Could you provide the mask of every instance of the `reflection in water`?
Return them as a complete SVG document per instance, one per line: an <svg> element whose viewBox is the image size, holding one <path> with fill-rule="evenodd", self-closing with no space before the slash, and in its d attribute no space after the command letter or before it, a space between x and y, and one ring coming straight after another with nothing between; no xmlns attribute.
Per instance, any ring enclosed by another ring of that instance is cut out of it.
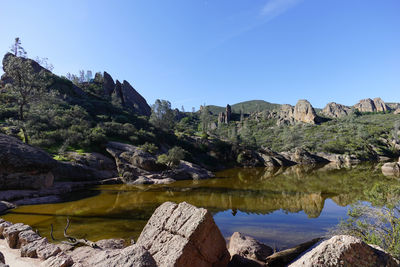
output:
<svg viewBox="0 0 400 267"><path fill-rule="evenodd" d="M19 207L3 217L13 222L24 222L38 229L43 235L48 235L51 223L55 226L55 235L61 238L66 216L71 218L70 234L95 240L106 238L137 238L145 224L157 206L166 201L180 202L185 201L197 206L209 209L212 213L223 234L227 237L234 231L240 231L279 247L292 245L325 233L329 227L335 225L340 217L344 217L347 210L346 206L359 200L368 201L365 192L378 182L384 182L388 184L399 184L397 180L386 178L375 165L367 164L340 169L333 165L326 165L320 168L301 166L277 169L257 168L248 169L236 168L217 173L217 179L198 181L182 181L167 185L140 186L114 185L101 186L86 192L90 197L63 203Z"/></svg>

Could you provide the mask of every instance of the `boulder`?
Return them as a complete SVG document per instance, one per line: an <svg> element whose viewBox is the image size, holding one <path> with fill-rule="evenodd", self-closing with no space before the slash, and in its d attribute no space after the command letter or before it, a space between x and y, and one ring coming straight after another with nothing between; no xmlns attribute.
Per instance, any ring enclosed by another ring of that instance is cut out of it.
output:
<svg viewBox="0 0 400 267"><path fill-rule="evenodd" d="M52 157L42 150L28 145L13 137L2 134L0 134L0 188L4 190L7 189L37 189L46 188L52 186L54 178L51 170L56 166L57 162Z"/></svg>
<svg viewBox="0 0 400 267"><path fill-rule="evenodd" d="M12 225L12 223L7 221L5 221L2 219L0 219L0 239L3 239L4 237L3 233L6 228Z"/></svg>
<svg viewBox="0 0 400 267"><path fill-rule="evenodd" d="M239 232L235 232L230 238L228 250L232 258L236 255L242 258L247 258L245 259L256 261L265 262L267 257L273 254L273 249L266 245L249 236L245 236Z"/></svg>
<svg viewBox="0 0 400 267"><path fill-rule="evenodd" d="M22 246L21 247L20 249L21 257L25 257L36 258L38 257L38 251L43 251L44 249L49 243L47 239L48 238L42 238Z"/></svg>
<svg viewBox="0 0 400 267"><path fill-rule="evenodd" d="M23 231L18 234L18 239L17 248L21 248L23 246L27 244L35 241L41 239L41 238L37 233L32 230L26 230L28 231Z"/></svg>
<svg viewBox="0 0 400 267"><path fill-rule="evenodd" d="M60 253L58 254L50 257L41 264L41 266L48 267L68 267L73 265L74 263L71 256L67 255L64 253Z"/></svg>
<svg viewBox="0 0 400 267"><path fill-rule="evenodd" d="M344 105L333 102L331 102L327 104L322 111L322 115L323 114L328 117L334 118L338 118L346 116L351 114L352 113L352 109L351 108Z"/></svg>
<svg viewBox="0 0 400 267"><path fill-rule="evenodd" d="M150 116L151 114L151 108L147 103L145 99L125 80L124 80L122 84L121 90L125 105L130 107L137 111L140 114L146 116Z"/></svg>
<svg viewBox="0 0 400 267"><path fill-rule="evenodd" d="M382 173L386 176L394 176L399 177L400 175L400 157L398 162L389 162L384 164L381 169L382 169Z"/></svg>
<svg viewBox="0 0 400 267"><path fill-rule="evenodd" d="M5 260L4 256L0 251L0 263L1 263L5 264Z"/></svg>
<svg viewBox="0 0 400 267"><path fill-rule="evenodd" d="M137 244L142 246L149 251L154 258L158 266L227 266L230 257L226 245L225 240L220 231L216 225L210 212L202 208L197 208L185 202L178 204L170 202L166 202L157 208L147 223L138 239Z"/></svg>
<svg viewBox="0 0 400 267"><path fill-rule="evenodd" d="M395 114L400 114L400 108L399 108L395 110L394 113Z"/></svg>
<svg viewBox="0 0 400 267"><path fill-rule="evenodd" d="M316 267L321 266L366 266L364 267L372 266L385 266L389 267L400 266L393 257L381 250L379 250L370 246L358 238L346 235L338 235L319 243L309 251L289 265L290 267L303 266L311 266Z"/></svg>
<svg viewBox="0 0 400 267"><path fill-rule="evenodd" d="M3 233L2 233L7 242L8 246L11 248L17 248L18 244L18 242L19 234L24 231L32 230L32 228L30 226L22 224L23 223L18 223L16 224L11 225L8 227L4 228Z"/></svg>
<svg viewBox="0 0 400 267"><path fill-rule="evenodd" d="M92 153L83 153L71 152L67 152L66 154L66 158L76 163L84 165L97 170L103 170L112 171L116 172L114 177L117 176L117 171L116 165L114 160L99 153L94 152Z"/></svg>
<svg viewBox="0 0 400 267"><path fill-rule="evenodd" d="M319 119L313 107L312 106L309 101L305 100L299 100L296 105L294 109L293 115L295 120L299 122L314 124L318 123Z"/></svg>
<svg viewBox="0 0 400 267"><path fill-rule="evenodd" d="M111 95L115 89L115 84L113 78L112 79L111 75L104 71L103 76L103 86L104 94L110 96L112 96Z"/></svg>
<svg viewBox="0 0 400 267"><path fill-rule="evenodd" d="M156 267L157 265L154 259L148 251L141 246L137 245L132 245L123 249L106 249L102 250L98 249L94 249L90 247L80 247L76 249L69 254L72 258L74 265L72 265L78 267L95 266L101 267L116 266L144 267Z"/></svg>
<svg viewBox="0 0 400 267"><path fill-rule="evenodd" d="M46 260L51 257L54 256L58 255L61 251L61 249L57 246L51 243L46 243L41 246L39 246L36 250L37 257L41 259L42 260Z"/></svg>

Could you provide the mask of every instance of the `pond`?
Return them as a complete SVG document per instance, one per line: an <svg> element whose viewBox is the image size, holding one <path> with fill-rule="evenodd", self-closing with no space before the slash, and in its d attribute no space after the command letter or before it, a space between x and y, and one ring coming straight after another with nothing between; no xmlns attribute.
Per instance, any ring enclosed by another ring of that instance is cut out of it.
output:
<svg viewBox="0 0 400 267"><path fill-rule="evenodd" d="M4 219L14 222L21 222L31 225L43 235L49 237L50 225L54 225L54 237L61 240L67 217L72 221L68 234L96 241L100 239L111 238L137 239L141 231L155 209L162 203L166 201L180 202L185 201L199 207L204 207L211 211L217 224L227 239L235 230L252 236L273 247L281 249L324 235L342 219L346 217L348 206L359 201L368 201L368 193L375 184L380 183L399 186L399 181L382 175L379 164L363 164L351 167L341 168L331 164L317 167L303 166L277 169L257 168L237 168L218 172L215 179L196 181L180 181L166 185L137 186L121 185L107 185L97 187L65 196L65 203L22 206L3 216Z"/></svg>

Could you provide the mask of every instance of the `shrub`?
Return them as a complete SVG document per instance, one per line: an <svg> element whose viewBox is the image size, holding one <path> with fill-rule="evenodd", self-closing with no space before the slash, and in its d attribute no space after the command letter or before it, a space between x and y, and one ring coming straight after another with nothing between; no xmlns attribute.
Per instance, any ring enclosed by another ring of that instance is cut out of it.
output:
<svg viewBox="0 0 400 267"><path fill-rule="evenodd" d="M147 142L146 141L143 145L139 146L140 149L151 154L154 154L158 149L158 148L155 144Z"/></svg>
<svg viewBox="0 0 400 267"><path fill-rule="evenodd" d="M185 150L179 147L173 147L173 148L169 150L167 154L163 154L159 155L157 159L157 163L164 164L170 167L174 167L178 166L181 160L184 159L185 155Z"/></svg>

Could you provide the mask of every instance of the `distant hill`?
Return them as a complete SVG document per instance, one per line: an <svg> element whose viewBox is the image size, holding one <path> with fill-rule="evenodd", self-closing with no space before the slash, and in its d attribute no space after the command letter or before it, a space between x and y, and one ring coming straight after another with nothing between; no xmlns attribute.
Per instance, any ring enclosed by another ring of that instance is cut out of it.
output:
<svg viewBox="0 0 400 267"><path fill-rule="evenodd" d="M248 114L257 111L271 110L279 108L281 106L280 104L276 104L264 101L265 100L253 100L249 101L246 101L231 105L232 109L232 112L236 113L240 113L242 109L244 114ZM225 107L217 106L213 105L209 105L208 108L213 114L217 114L221 112L225 111Z"/></svg>

